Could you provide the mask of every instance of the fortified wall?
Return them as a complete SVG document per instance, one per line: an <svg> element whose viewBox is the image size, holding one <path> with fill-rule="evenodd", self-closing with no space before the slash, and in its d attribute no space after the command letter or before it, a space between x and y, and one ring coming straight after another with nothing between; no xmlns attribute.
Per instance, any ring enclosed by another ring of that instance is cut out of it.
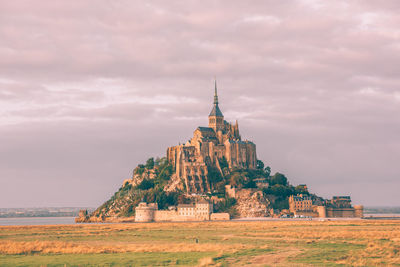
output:
<svg viewBox="0 0 400 267"><path fill-rule="evenodd" d="M156 222L179 221L198 221L221 220L229 220L230 218L229 213L213 213L213 205L205 200L202 200L194 204L179 204L176 208L175 206L171 207L167 210L158 210L156 203L149 203L141 202L135 209L135 222Z"/></svg>

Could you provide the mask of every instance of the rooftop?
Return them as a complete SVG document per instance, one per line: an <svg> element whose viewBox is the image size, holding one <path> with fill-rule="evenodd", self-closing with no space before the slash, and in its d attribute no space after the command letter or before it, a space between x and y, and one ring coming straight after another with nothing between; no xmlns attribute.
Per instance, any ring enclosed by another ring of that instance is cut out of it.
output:
<svg viewBox="0 0 400 267"><path fill-rule="evenodd" d="M194 204L178 204L178 208L183 208L187 207L190 208L194 208L195 207Z"/></svg>
<svg viewBox="0 0 400 267"><path fill-rule="evenodd" d="M214 132L214 130L212 128L208 127L198 127L197 129L203 132Z"/></svg>
<svg viewBox="0 0 400 267"><path fill-rule="evenodd" d="M212 111L211 111L209 116L223 117L223 115L220 109L219 108L218 104L214 104Z"/></svg>

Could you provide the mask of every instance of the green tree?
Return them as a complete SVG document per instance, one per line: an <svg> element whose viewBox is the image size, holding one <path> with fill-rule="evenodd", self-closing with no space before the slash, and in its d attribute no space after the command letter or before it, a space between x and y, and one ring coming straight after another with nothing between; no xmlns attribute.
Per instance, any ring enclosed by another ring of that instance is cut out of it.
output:
<svg viewBox="0 0 400 267"><path fill-rule="evenodd" d="M136 187L141 190L146 190L150 189L154 187L154 182L151 180L147 179L143 179L143 181Z"/></svg>
<svg viewBox="0 0 400 267"><path fill-rule="evenodd" d="M210 184L213 189L215 189L215 184L223 180L223 178L217 168L213 167L208 167L208 176Z"/></svg>
<svg viewBox="0 0 400 267"><path fill-rule="evenodd" d="M287 184L288 186L288 182L287 179L285 175L278 172L276 174L270 177L269 181L270 185L274 185L278 184L286 186Z"/></svg>
<svg viewBox="0 0 400 267"><path fill-rule="evenodd" d="M307 188L302 185L299 185L295 187L294 190L294 194L303 194L308 195L309 193Z"/></svg>
<svg viewBox="0 0 400 267"><path fill-rule="evenodd" d="M156 179L158 184L163 184L170 179L172 174L173 174L173 166L167 163L163 165L160 165L159 169L160 171Z"/></svg>
<svg viewBox="0 0 400 267"><path fill-rule="evenodd" d="M273 195L284 198L290 195L291 193L291 189L286 186L280 184L276 184L271 187L270 186L270 191Z"/></svg>
<svg viewBox="0 0 400 267"><path fill-rule="evenodd" d="M142 164L140 164L135 168L134 173L134 174L138 174L139 175L143 174L145 170L145 166Z"/></svg>
<svg viewBox="0 0 400 267"><path fill-rule="evenodd" d="M214 206L216 212L225 212L229 213L231 217L235 217L237 215L237 211L235 207L235 205L237 202L235 198L225 198L225 199L215 204L215 208Z"/></svg>
<svg viewBox="0 0 400 267"><path fill-rule="evenodd" d="M247 179L249 180L245 181L243 187L246 188L257 188L257 186L255 182L251 179Z"/></svg>
<svg viewBox="0 0 400 267"><path fill-rule="evenodd" d="M219 192L217 193L225 194L225 181L221 181L215 184L215 189Z"/></svg>
<svg viewBox="0 0 400 267"><path fill-rule="evenodd" d="M287 198L283 199L279 199L281 198L277 199L276 199L274 203L272 205L273 208L276 209L281 210L285 209L289 209L289 205L288 200Z"/></svg>
<svg viewBox="0 0 400 267"><path fill-rule="evenodd" d="M219 162L221 169L228 168L229 168L229 165L224 155L220 160L219 158Z"/></svg>
<svg viewBox="0 0 400 267"><path fill-rule="evenodd" d="M144 166L148 169L153 169L155 164L154 159L152 156L151 158L150 158L146 161L146 165Z"/></svg>
<svg viewBox="0 0 400 267"><path fill-rule="evenodd" d="M230 182L229 180L230 185L234 186L238 188L242 188L246 180L246 178L243 174L239 172L234 172L230 177Z"/></svg>
<svg viewBox="0 0 400 267"><path fill-rule="evenodd" d="M268 167L265 167L264 171L266 175L267 179L269 177L271 173L271 169L270 166L266 166Z"/></svg>
<svg viewBox="0 0 400 267"><path fill-rule="evenodd" d="M261 160L257 160L256 167L258 169L259 169L263 170L264 168L264 164Z"/></svg>

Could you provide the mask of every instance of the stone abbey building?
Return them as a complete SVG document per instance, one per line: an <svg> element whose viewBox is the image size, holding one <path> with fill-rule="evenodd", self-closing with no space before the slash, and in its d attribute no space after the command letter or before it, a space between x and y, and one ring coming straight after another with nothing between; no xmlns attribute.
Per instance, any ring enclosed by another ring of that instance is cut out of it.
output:
<svg viewBox="0 0 400 267"><path fill-rule="evenodd" d="M243 141L240 136L238 122L232 124L225 121L219 106L216 82L215 85L215 91L213 107L208 117L208 127L199 127L195 130L192 138L185 144L167 148L167 159L175 167L178 180L184 179L186 190L188 194L203 194L211 191L208 175L209 167L216 167L218 171L222 173L220 165L220 160L226 160L230 168L256 168L257 157L255 144L250 141Z"/></svg>

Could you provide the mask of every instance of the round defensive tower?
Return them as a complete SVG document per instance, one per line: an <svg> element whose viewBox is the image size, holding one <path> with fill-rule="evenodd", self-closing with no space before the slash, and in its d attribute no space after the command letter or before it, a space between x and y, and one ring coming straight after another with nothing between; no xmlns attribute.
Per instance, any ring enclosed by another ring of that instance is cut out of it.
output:
<svg viewBox="0 0 400 267"><path fill-rule="evenodd" d="M319 219L320 218L325 218L327 217L326 212L326 207L324 206L317 206L317 211Z"/></svg>
<svg viewBox="0 0 400 267"><path fill-rule="evenodd" d="M144 202L141 202L135 209L135 222L150 222L154 220L154 216L155 208L151 206Z"/></svg>
<svg viewBox="0 0 400 267"><path fill-rule="evenodd" d="M354 205L355 215L355 217L362 218L363 218L363 211L364 207L361 205Z"/></svg>

